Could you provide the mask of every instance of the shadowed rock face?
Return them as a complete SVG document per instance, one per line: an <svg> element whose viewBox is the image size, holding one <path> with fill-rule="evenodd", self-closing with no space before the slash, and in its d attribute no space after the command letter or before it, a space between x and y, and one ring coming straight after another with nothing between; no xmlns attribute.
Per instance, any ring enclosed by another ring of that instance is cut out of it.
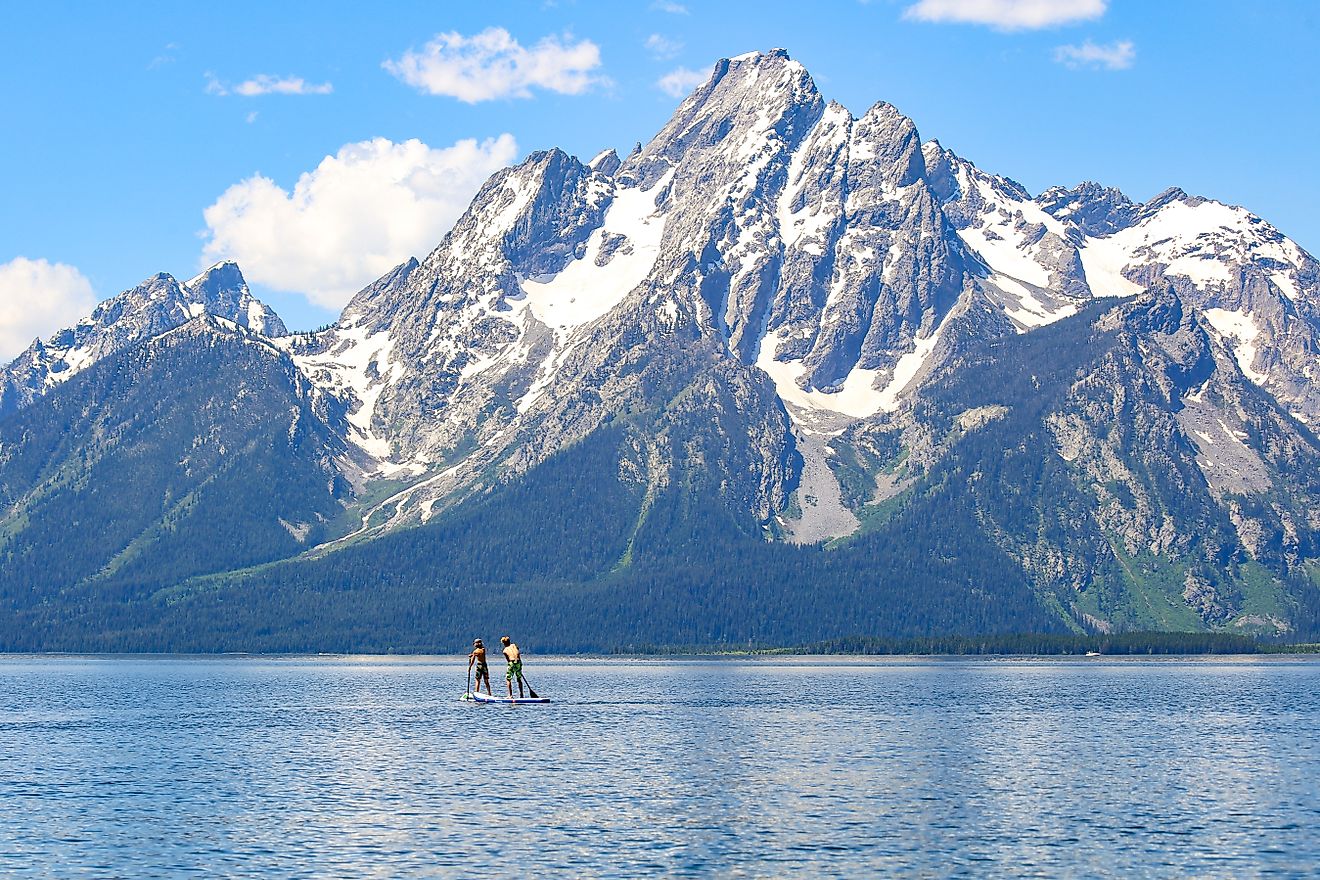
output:
<svg viewBox="0 0 1320 880"><path fill-rule="evenodd" d="M360 492L358 539L425 521L526 472L608 424L625 423L621 471L588 478L629 481L648 499L681 484L716 496L747 535L809 543L843 537L881 521L874 506L967 486L958 508L1076 622L1119 627L1151 622L1124 614L1123 589L1142 587L1132 559L1178 559L1176 610L1213 626L1264 618L1243 572L1284 583L1314 558L1316 441L1308 426L1320 418L1320 267L1304 250L1248 211L1170 189L1143 205L1094 182L1037 195L921 136L912 120L882 101L859 116L822 97L807 71L780 49L720 61L656 136L622 160L609 150L587 164L554 148L494 174L432 253L407 260L356 295L332 329L294 337L249 293L236 266L223 263L184 285L162 274L104 304L87 320L24 353L0 379L0 414L28 405L86 367L207 313L268 338L340 417L325 422L343 445L328 459ZM981 490L1010 470L1022 482ZM1021 454L1035 469L1003 470Z"/></svg>

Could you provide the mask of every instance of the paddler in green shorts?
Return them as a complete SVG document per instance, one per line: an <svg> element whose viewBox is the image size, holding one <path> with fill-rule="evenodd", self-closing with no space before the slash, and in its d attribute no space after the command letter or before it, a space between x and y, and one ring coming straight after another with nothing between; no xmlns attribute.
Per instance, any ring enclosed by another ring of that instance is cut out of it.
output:
<svg viewBox="0 0 1320 880"><path fill-rule="evenodd" d="M507 661L506 682L510 699L514 698L512 686L515 678L518 680L519 698L523 698L524 692L524 686L521 673L522 665L520 651L516 644L512 643L507 635L500 639L503 646L503 653Z"/></svg>

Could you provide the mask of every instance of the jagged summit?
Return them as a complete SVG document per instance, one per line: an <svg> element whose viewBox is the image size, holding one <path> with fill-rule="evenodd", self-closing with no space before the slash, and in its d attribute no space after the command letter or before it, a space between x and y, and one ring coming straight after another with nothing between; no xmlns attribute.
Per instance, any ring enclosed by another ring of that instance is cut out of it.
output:
<svg viewBox="0 0 1320 880"><path fill-rule="evenodd" d="M56 333L43 343L40 339L11 363L0 378L0 413L20 408L102 359L183 324L201 314L211 314L270 337L287 335L284 323L269 307L252 297L238 266L228 261L213 266L182 285L169 273L156 273L137 286L99 304L94 311L75 326Z"/></svg>
<svg viewBox="0 0 1320 880"><path fill-rule="evenodd" d="M752 50L723 60L731 63L742 64L755 64L770 60L791 61L789 54L785 48L779 47L766 50Z"/></svg>
<svg viewBox="0 0 1320 880"><path fill-rule="evenodd" d="M268 307L253 297L237 263L227 260L215 264L186 283L184 287L189 293L193 302L203 305L209 313L234 320L239 324L269 337L287 336L288 331L280 318Z"/></svg>
<svg viewBox="0 0 1320 880"><path fill-rule="evenodd" d="M613 148L609 148L598 154L588 163L588 167L592 170L608 176L614 173L622 163L616 152Z"/></svg>
<svg viewBox="0 0 1320 880"><path fill-rule="evenodd" d="M1114 233L1134 223L1138 207L1127 196L1117 189L1086 181L1070 189L1059 186L1052 187L1041 193L1037 200L1043 209L1052 216L1071 225L1076 231L1074 238L1079 241L1085 237L1097 237Z"/></svg>
<svg viewBox="0 0 1320 880"><path fill-rule="evenodd" d="M755 141L776 126L784 127L796 122L798 128L808 126L818 118L824 103L805 67L789 58L782 49L763 53L755 52L716 62L709 78L681 103L667 125L634 155L628 157L621 172L630 181L646 189L668 170L671 164L701 145L732 139L742 142L744 150L755 150ZM791 138L793 133L785 128L780 134Z"/></svg>
<svg viewBox="0 0 1320 880"><path fill-rule="evenodd" d="M187 287L200 287L206 285L227 284L236 286L246 284L237 263L231 260L221 260L210 266L186 282Z"/></svg>

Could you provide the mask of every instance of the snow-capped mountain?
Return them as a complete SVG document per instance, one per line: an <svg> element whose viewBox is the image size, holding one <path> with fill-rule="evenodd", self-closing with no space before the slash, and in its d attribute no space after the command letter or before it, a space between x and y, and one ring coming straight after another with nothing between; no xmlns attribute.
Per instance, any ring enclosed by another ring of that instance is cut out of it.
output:
<svg viewBox="0 0 1320 880"><path fill-rule="evenodd" d="M1119 191L1088 182L1070 190L1055 186L1034 199L1015 182L985 173L932 141L925 148L928 166L945 208L961 235L990 268L989 285L1000 289L1011 318L1024 330L1076 312L1077 304L1090 297L1129 296L1169 282L1209 319L1216 333L1228 342L1247 378L1267 389L1299 419L1310 423L1320 416L1316 360L1320 263L1268 223L1245 209L1169 189L1144 204L1135 204Z"/></svg>
<svg viewBox="0 0 1320 880"><path fill-rule="evenodd" d="M43 341L38 339L0 374L0 414L21 407L106 357L205 314L221 317L271 338L288 333L283 323L271 309L252 297L236 263L222 261L183 284L164 272L147 279L136 287L100 304L89 317Z"/></svg>
<svg viewBox="0 0 1320 880"><path fill-rule="evenodd" d="M1320 271L1311 255L1249 211L1170 189L1143 205L1094 182L1035 195L920 136L914 122L883 101L858 116L822 97L807 71L780 49L721 60L656 136L622 160L610 149L585 162L552 148L493 175L441 243L425 258L408 260L359 293L329 330L288 336L278 318L251 297L236 266L223 263L184 285L162 274L104 304L87 320L24 353L6 372L0 411L37 407L43 394L100 361L204 315L240 326L297 379L285 390L316 416L314 436L338 439L317 454L303 440L290 447L308 474L333 469L347 486L318 495L313 547L298 572L336 571L426 522L447 536L443 548L397 551L476 560L501 527L541 500L527 486L555 485L565 510L602 517L600 559L579 570L539 566L559 545L532 552L525 577L590 581L694 556L674 535L733 541L758 560L762 545L843 543L838 557L816 549L809 579L874 583L906 565L916 580L976 594L986 626L1057 624L1090 628L1216 626L1280 632L1309 624L1309 568L1320 556L1320 443L1309 427L1319 419ZM598 468L567 488L555 464L576 456ZM492 528L478 534L454 525L484 518ZM926 558L954 559L954 576L927 564ZM977 572L994 572L996 590L975 586ZM341 517L323 513L326 497L344 503ZM518 506L499 507L507 492L524 492Z"/></svg>
<svg viewBox="0 0 1320 880"><path fill-rule="evenodd" d="M633 339L653 347L674 334L713 341L732 362L764 372L798 428L798 446L811 452L811 436L898 409L930 366L951 355L939 344L949 322L986 337L1028 331L1074 313L1093 298L1129 296L1165 277L1201 309L1255 382L1264 383L1301 419L1314 417L1314 260L1248 212L1171 192L1141 206L1093 183L1032 198L1018 183L986 173L932 141L922 144L914 123L883 102L858 118L822 98L805 69L778 50L722 61L653 140L623 161L607 151L586 165L556 150L493 176L443 243L421 263L409 261L361 293L322 339L292 341L292 351L309 375L352 400L356 440L387 472L431 473L442 462L446 472L409 496L427 506L469 478L471 468L452 465L455 449L478 448L469 464L484 467L512 446L521 460L535 459L582 435L622 404L629 391L608 381ZM602 396L598 406L584 413L576 393L587 386ZM553 411L564 396L574 400L571 426ZM530 453L520 437L530 431L539 439Z"/></svg>
<svg viewBox="0 0 1320 880"><path fill-rule="evenodd" d="M337 327L313 343L294 342L293 354L317 380L356 397L353 419L361 446L382 459L384 470L431 468L465 445L478 447L481 467L513 446L525 465L590 431L637 390L612 366L628 361L639 340L700 340L752 381L768 373L789 409L811 424L866 417L891 408L931 351L945 318L978 296L974 258L949 225L927 183L916 128L889 105L879 104L860 119L821 98L803 67L779 51L722 61L652 142L621 162L609 151L586 165L558 151L541 153L491 179L443 243L420 264L405 264L355 298ZM466 469L457 466L414 494L427 505L463 481ZM782 503L784 474L772 474L758 492L764 515ZM601 399L585 410L576 395L589 386ZM533 452L518 439L530 433L538 438Z"/></svg>

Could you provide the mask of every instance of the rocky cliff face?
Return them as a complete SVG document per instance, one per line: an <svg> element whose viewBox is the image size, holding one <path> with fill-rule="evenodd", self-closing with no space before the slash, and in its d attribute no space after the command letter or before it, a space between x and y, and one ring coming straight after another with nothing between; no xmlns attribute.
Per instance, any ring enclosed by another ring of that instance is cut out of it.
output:
<svg viewBox="0 0 1320 880"><path fill-rule="evenodd" d="M89 320L27 351L5 373L0 412L25 407L90 365L206 313L240 325L287 360L322 400L327 429L343 444L326 459L357 493L340 527L322 529L319 554L450 515L610 426L617 471L582 478L620 482L642 503L633 537L644 539L655 498L715 499L729 528L751 540L848 543L937 507L978 543L1008 555L1059 619L1083 628L1234 626L1271 631L1291 627L1316 549L1317 440L1320 273L1312 256L1248 211L1171 190L1142 205L1093 182L1033 195L919 134L913 121L882 101L858 117L822 97L806 70L780 49L720 61L653 140L622 159L609 150L586 163L553 149L495 174L432 253L404 263L359 293L330 330L293 336L251 296L233 264L222 264L184 285L163 274L101 306Z"/></svg>

